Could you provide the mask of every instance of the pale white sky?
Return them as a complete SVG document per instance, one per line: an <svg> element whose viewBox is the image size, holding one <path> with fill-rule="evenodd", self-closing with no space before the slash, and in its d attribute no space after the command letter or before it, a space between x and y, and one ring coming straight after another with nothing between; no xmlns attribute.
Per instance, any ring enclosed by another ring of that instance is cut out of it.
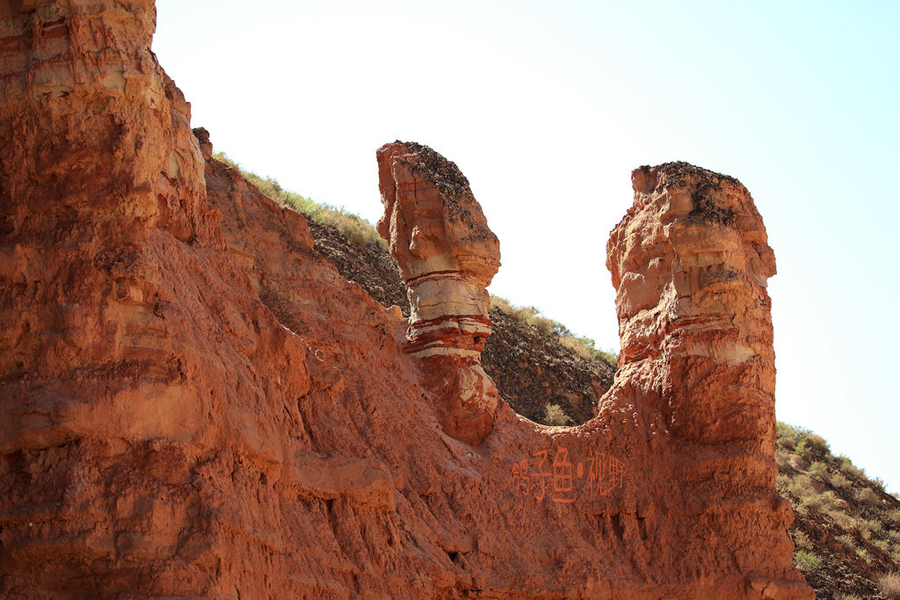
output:
<svg viewBox="0 0 900 600"><path fill-rule="evenodd" d="M640 165L682 160L737 177L749 188L766 223L780 273L770 281L776 337L778 419L813 429L894 491L900 491L900 456L896 440L900 419L900 295L897 228L900 217L900 2L774 1L751 2L473 1L433 2L158 0L158 26L153 48L193 106L193 125L208 128L214 145L251 170L277 178L284 187L377 220L381 212L374 151L394 139L425 143L460 165L501 244L503 265L489 291L519 304L530 304L608 349L618 349L613 289L605 263L607 235L631 204L630 171Z"/></svg>

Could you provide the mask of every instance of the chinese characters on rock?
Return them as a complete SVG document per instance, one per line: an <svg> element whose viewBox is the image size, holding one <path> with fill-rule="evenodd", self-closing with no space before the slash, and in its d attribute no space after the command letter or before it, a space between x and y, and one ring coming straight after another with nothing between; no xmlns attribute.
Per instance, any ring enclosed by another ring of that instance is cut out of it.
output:
<svg viewBox="0 0 900 600"><path fill-rule="evenodd" d="M540 451L515 463L512 469L514 489L526 496L530 494L540 503L546 498L557 503L574 503L575 486L586 486L590 498L605 496L612 490L621 486L625 466L617 459L591 450L586 460L575 463L573 467L567 448L559 447L551 458L547 450Z"/></svg>

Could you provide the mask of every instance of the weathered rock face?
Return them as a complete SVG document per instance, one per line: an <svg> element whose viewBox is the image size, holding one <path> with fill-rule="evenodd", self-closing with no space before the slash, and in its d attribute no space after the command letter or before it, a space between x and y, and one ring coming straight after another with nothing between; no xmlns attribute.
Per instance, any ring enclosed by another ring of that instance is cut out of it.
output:
<svg viewBox="0 0 900 600"><path fill-rule="evenodd" d="M669 163L652 168L644 167L633 171L634 205L609 236L607 261L617 292L616 302L622 348L615 382L600 404L601 414L632 407L650 416L650 436L663 434L668 442L673 477L685 503L685 516L704 523L709 537L731 540L732 560L751 590L772 597L807 597L811 592L794 578L790 566L790 543L781 533L793 518L788 503L774 493L775 468L774 359L767 278L775 274L775 257L766 240L765 229L748 191L737 180L683 163ZM689 553L703 552L686 540ZM775 574L773 582L762 573Z"/></svg>
<svg viewBox="0 0 900 600"><path fill-rule="evenodd" d="M737 180L682 163L669 163L652 169L645 167L634 171L635 205L610 236L607 261L617 292L616 302L622 346L619 362L624 376L633 379L662 378L660 406L666 416L667 427L679 438L706 443L746 441L758 459L759 483L766 483L771 474L770 457L774 451L774 389L775 373L769 298L765 281L775 274L775 256L766 242L765 228L748 192Z"/></svg>
<svg viewBox="0 0 900 600"><path fill-rule="evenodd" d="M472 596L566 598L810 598L811 594L791 565L790 509L772 493L770 359L767 301L750 298L770 271L763 234L747 194L727 179L685 204L706 174L690 168L678 179L664 166L639 179L636 206L615 232L611 248L627 354L597 417L580 427L541 427L519 417L499 400L490 433L477 448L445 434L440 379L450 388L463 388L460 371L428 372L421 359L407 353L406 321L343 278L313 251L305 219L262 196L190 133L188 106L149 52L154 10L150 1L0 2L0 468L0 597L53 599L184 597L221 598L363 597L436 598ZM627 282L644 276L648 288Z"/></svg>
<svg viewBox="0 0 900 600"><path fill-rule="evenodd" d="M488 314L490 299L486 289L500 266L499 242L491 231L466 179L455 165L430 148L418 144L395 142L378 149L379 182L385 213L378 225L378 232L389 242L391 253L397 261L403 281L407 284L410 303L410 352L416 356L446 355L479 356L490 333Z"/></svg>
<svg viewBox="0 0 900 600"><path fill-rule="evenodd" d="M426 383L441 399L441 420L446 432L458 439L477 444L490 432L496 411L498 394L493 381L482 369L481 354L492 328L488 315L490 297L486 289L500 265L499 241L491 231L466 179L456 165L428 147L413 143L393 142L377 150L380 190L385 213L378 224L378 231L389 244L391 253L397 261L402 279L407 285L410 308L407 351L425 362L423 369Z"/></svg>

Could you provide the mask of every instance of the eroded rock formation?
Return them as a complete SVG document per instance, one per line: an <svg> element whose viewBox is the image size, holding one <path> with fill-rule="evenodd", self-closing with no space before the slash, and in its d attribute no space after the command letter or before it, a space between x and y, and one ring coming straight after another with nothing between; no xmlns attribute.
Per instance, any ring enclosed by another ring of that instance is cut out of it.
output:
<svg viewBox="0 0 900 600"><path fill-rule="evenodd" d="M490 298L486 289L500 265L499 241L491 231L466 179L457 166L430 148L416 143L393 142L378 149L379 184L385 213L378 224L378 231L389 244L391 253L397 261L402 279L407 285L410 311L407 352L424 360L425 381L442 400L440 408L444 429L457 439L477 444L490 432L496 411L498 395L496 387L481 365L481 353L492 330L488 313Z"/></svg>
<svg viewBox="0 0 900 600"><path fill-rule="evenodd" d="M766 597L809 597L811 593L790 567L791 542L781 534L793 518L787 502L774 493L775 468L774 361L770 304L765 281L775 274L775 262L761 218L748 191L736 179L679 162L637 169L632 173L635 203L610 235L607 262L617 293L616 303L622 348L615 383L599 404L601 414L637 410L632 416L646 415L649 435L666 437L673 477L683 499L685 515L705 524L708 536L730 539L734 549L730 554L740 578L746 578L748 593L757 592ZM688 540L684 540L691 555L704 549ZM741 585L736 581L732 593L737 596Z"/></svg>
<svg viewBox="0 0 900 600"><path fill-rule="evenodd" d="M636 173L636 204L614 233L610 248L623 334L622 367L595 420L573 428L535 426L498 400L491 431L477 448L445 434L444 391L409 349L403 316L379 305L314 252L304 218L271 202L226 165L214 161L204 132L189 130L189 107L149 52L154 13L150 0L0 2L0 490L0 597L65 599L183 597L221 598L358 597L437 598L470 596L566 598L811 598L791 560L790 508L773 494L770 325L763 281L774 270L759 219L745 190L732 180L693 168L669 165Z"/></svg>
<svg viewBox="0 0 900 600"><path fill-rule="evenodd" d="M610 235L607 263L617 290L616 302L622 348L618 363L628 379L662 378L661 402L669 427L677 437L705 443L746 440L748 454L756 456L758 483L765 483L772 475L769 457L774 451L774 391L775 373L769 298L765 281L776 273L774 254L767 244L765 228L748 192L737 180L683 163L671 163L652 168L644 167L634 172L635 205Z"/></svg>

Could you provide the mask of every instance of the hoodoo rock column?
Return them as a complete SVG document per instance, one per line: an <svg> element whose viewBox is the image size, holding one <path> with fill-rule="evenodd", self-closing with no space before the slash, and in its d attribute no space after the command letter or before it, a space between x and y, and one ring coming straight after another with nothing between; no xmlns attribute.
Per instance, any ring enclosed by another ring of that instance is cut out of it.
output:
<svg viewBox="0 0 900 600"><path fill-rule="evenodd" d="M709 539L723 540L708 562L712 565L726 557L734 563L720 569L714 586L724 597L796 599L812 599L812 593L791 564L792 545L786 531L793 517L788 502L773 492L776 473L773 334L766 280L775 274L775 259L761 218L747 189L738 180L681 162L639 168L632 173L635 203L609 236L607 264L615 287L621 346L619 368L613 386L600 402L601 418L638 407L657 419L650 436L660 433L667 442L669 476L677 488L668 493L665 502L677 497L687 527L681 552L695 561L710 549ZM681 573L690 573L690 566L680 565Z"/></svg>
<svg viewBox="0 0 900 600"><path fill-rule="evenodd" d="M437 408L446 433L466 442L477 444L491 431L498 396L495 384L481 367L481 353L492 328L488 315L490 299L486 288L500 266L499 241L491 231L466 179L457 166L430 148L414 143L393 142L378 149L379 181L385 213L377 225L380 236L389 241L391 253L398 262L401 277L407 285L411 311L406 350L427 363L423 370L427 386L437 392L442 404Z"/></svg>

